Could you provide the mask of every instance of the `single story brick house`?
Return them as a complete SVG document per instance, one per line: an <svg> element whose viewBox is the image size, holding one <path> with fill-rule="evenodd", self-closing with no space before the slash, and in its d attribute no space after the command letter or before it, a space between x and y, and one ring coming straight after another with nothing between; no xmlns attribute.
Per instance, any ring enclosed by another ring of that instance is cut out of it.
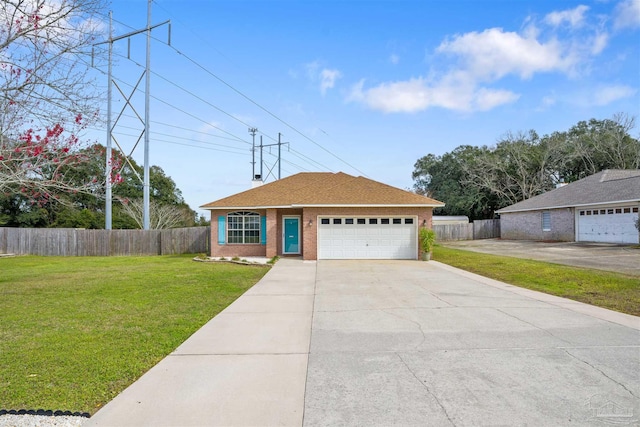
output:
<svg viewBox="0 0 640 427"><path fill-rule="evenodd" d="M422 226L431 228L432 208L444 206L442 202L362 177L356 177L343 173L319 173L311 172L297 174L200 206L211 211L211 257L246 257L301 256L306 260L329 259L419 259L418 228Z"/></svg>
<svg viewBox="0 0 640 427"><path fill-rule="evenodd" d="M593 175L499 210L501 230L501 238L506 239L599 242L639 244L640 238L635 222L639 215L640 201L640 170L605 170Z"/></svg>

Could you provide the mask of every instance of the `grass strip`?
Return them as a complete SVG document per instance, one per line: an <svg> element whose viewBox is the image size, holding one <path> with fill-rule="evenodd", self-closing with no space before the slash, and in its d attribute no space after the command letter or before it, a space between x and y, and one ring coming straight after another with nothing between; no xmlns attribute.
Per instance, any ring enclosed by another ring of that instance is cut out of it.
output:
<svg viewBox="0 0 640 427"><path fill-rule="evenodd" d="M604 271L560 265L546 262L480 253L445 247L437 244L433 258L435 260L477 274L517 286L558 296L633 315L640 316L640 278Z"/></svg>
<svg viewBox="0 0 640 427"><path fill-rule="evenodd" d="M40 409L67 410L93 413L143 374L259 280L269 269L225 263L196 263L188 256L122 257L29 257L0 258L0 409Z"/></svg>

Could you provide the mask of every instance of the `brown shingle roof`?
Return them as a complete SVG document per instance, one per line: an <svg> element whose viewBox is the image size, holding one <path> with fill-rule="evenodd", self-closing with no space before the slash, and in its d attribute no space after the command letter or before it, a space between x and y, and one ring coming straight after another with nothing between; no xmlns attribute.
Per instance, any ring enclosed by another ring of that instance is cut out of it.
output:
<svg viewBox="0 0 640 427"><path fill-rule="evenodd" d="M335 173L323 173L310 172L297 174L200 206L204 209L243 208L308 206L326 205L335 206L415 206L434 207L445 206L442 202L404 190L362 177L355 177L341 172Z"/></svg>
<svg viewBox="0 0 640 427"><path fill-rule="evenodd" d="M605 170L569 184L499 210L498 213L505 213L536 210L612 203L640 201L640 170Z"/></svg>

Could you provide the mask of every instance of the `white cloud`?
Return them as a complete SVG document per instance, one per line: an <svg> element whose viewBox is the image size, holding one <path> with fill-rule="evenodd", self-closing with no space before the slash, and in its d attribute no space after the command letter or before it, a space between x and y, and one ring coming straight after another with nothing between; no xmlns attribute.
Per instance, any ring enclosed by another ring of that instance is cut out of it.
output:
<svg viewBox="0 0 640 427"><path fill-rule="evenodd" d="M411 79L407 81L386 83L380 85L369 89L364 90L364 80L362 80L352 87L348 100L361 101L371 108L385 112L415 112L423 110L431 105L423 79L419 79Z"/></svg>
<svg viewBox="0 0 640 427"><path fill-rule="evenodd" d="M364 80L354 85L347 100L362 102L370 108L388 113L415 113L433 107L438 107L456 111L468 112L473 111L486 111L501 105L513 102L519 98L518 94L505 90L499 90L482 87L478 88L471 82L465 80L465 76L452 74L435 84L430 84L425 78L415 78L405 81L386 83L367 89L364 88Z"/></svg>
<svg viewBox="0 0 640 427"><path fill-rule="evenodd" d="M635 28L640 27L640 0L622 0L616 7L614 11L614 29Z"/></svg>
<svg viewBox="0 0 640 427"><path fill-rule="evenodd" d="M592 98L588 101L590 105L601 106L605 106L615 101L633 96L637 91L637 89L624 85L613 85L609 86L598 87L592 94Z"/></svg>
<svg viewBox="0 0 640 427"><path fill-rule="evenodd" d="M323 95L325 95L327 90L333 88L335 85L336 80L342 76L340 71L336 69L330 69L324 68L320 73L320 90Z"/></svg>
<svg viewBox="0 0 640 427"><path fill-rule="evenodd" d="M337 69L321 68L321 65L319 61L315 61L310 63L305 64L306 73L309 80L314 83L319 83L319 89L323 96L325 95L328 89L334 88L336 81L342 77L342 73Z"/></svg>
<svg viewBox="0 0 640 427"><path fill-rule="evenodd" d="M582 5L569 10L551 12L541 22L532 17L527 17L520 31L506 31L500 27L454 35L443 40L430 57L434 67L429 70L428 77L420 76L409 79L381 83L366 88L363 80L353 87L346 101L359 101L371 109L391 113L412 113L436 107L465 112L486 111L518 100L521 96L507 87L497 87L497 83L508 77L516 77L522 80L532 79L535 75L545 73L560 73L572 78L579 77L581 73L589 71L592 59L603 52L609 44L610 35L603 27L589 22L589 7ZM623 91L610 88L599 96L600 101L622 95ZM556 98L546 97L542 100L544 108L553 105ZM632 0L637 4L640 0Z"/></svg>
<svg viewBox="0 0 640 427"><path fill-rule="evenodd" d="M472 105L474 110L483 111L487 111L504 104L513 103L521 96L508 90L499 90L483 88L479 88L474 94L473 104Z"/></svg>
<svg viewBox="0 0 640 427"><path fill-rule="evenodd" d="M392 64L397 65L399 63L400 59L400 57L396 54L392 54L391 56L390 54L389 60Z"/></svg>
<svg viewBox="0 0 640 427"><path fill-rule="evenodd" d="M589 9L589 7L584 5L578 5L576 8L562 11L555 11L548 14L544 17L544 22L552 26L557 27L565 23L566 23L573 28L578 28L584 24L585 14Z"/></svg>
<svg viewBox="0 0 640 427"><path fill-rule="evenodd" d="M603 32L595 35L593 39L591 50L591 54L596 55L600 53L605 49L607 45L609 40L609 36L607 32Z"/></svg>
<svg viewBox="0 0 640 427"><path fill-rule="evenodd" d="M546 42L541 42L532 36L523 36L514 32L506 32L499 28L493 28L480 32L474 32L458 35L453 38L442 43L436 50L437 52L455 54L464 67L472 71L481 79L495 80L503 77L508 74L516 74L523 78L530 78L535 72L564 71L570 70L577 59L567 52L559 41L552 39Z"/></svg>

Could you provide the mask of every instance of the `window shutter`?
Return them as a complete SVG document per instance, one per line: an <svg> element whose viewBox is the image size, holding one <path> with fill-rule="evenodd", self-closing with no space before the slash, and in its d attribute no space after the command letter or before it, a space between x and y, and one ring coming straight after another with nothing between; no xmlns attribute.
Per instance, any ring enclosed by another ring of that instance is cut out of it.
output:
<svg viewBox="0 0 640 427"><path fill-rule="evenodd" d="M260 221L260 241L261 245L266 245L267 237L266 216L261 216Z"/></svg>
<svg viewBox="0 0 640 427"><path fill-rule="evenodd" d="M226 238L225 216L219 216L218 219L218 244L223 245L225 244Z"/></svg>

